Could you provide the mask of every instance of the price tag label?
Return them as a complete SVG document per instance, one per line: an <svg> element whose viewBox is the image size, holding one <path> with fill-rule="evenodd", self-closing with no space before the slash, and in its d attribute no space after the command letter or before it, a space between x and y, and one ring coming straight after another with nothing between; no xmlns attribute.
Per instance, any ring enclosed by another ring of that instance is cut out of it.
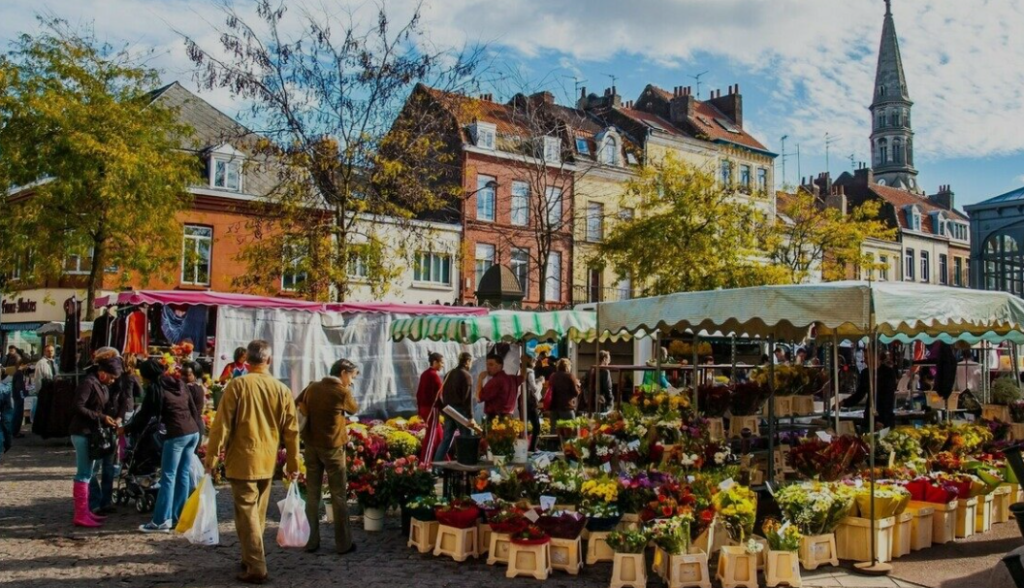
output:
<svg viewBox="0 0 1024 588"><path fill-rule="evenodd" d="M832 436L825 431L817 431L816 434L818 438L822 441L829 444L832 440Z"/></svg>
<svg viewBox="0 0 1024 588"><path fill-rule="evenodd" d="M539 516L536 511L531 509L527 511L523 516L528 519L531 523L535 523L539 518Z"/></svg>
<svg viewBox="0 0 1024 588"><path fill-rule="evenodd" d="M556 498L552 496L540 496L540 506L543 511L548 511L552 509L556 503Z"/></svg>
<svg viewBox="0 0 1024 588"><path fill-rule="evenodd" d="M881 429L879 432L879 439L885 439L888 434L889 434L890 430L887 426L886 428Z"/></svg>
<svg viewBox="0 0 1024 588"><path fill-rule="evenodd" d="M859 489L863 487L863 480L858 478L859 479L855 480L855 487Z"/></svg>
<svg viewBox="0 0 1024 588"><path fill-rule="evenodd" d="M974 422L975 420L975 415L968 413L964 415L968 423L969 422Z"/></svg>
<svg viewBox="0 0 1024 588"><path fill-rule="evenodd" d="M638 450L641 444L640 440L634 440L627 444L627 448L630 450Z"/></svg>
<svg viewBox="0 0 1024 588"><path fill-rule="evenodd" d="M611 465L608 461L602 465L601 469L606 473L611 473L612 470Z"/></svg>
<svg viewBox="0 0 1024 588"><path fill-rule="evenodd" d="M719 489L722 491L727 491L735 484L732 478L728 478L719 483Z"/></svg>
<svg viewBox="0 0 1024 588"><path fill-rule="evenodd" d="M481 505L488 502L493 501L493 494L489 492L484 493L472 494L471 498L477 505Z"/></svg>

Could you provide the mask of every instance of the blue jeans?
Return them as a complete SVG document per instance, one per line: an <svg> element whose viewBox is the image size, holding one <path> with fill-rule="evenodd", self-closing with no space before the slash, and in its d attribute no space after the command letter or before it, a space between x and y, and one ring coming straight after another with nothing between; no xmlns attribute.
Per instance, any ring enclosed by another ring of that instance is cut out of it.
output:
<svg viewBox="0 0 1024 588"><path fill-rule="evenodd" d="M89 459L89 444L88 437L80 435L71 435L71 441L75 449L76 463L76 473L74 477L74 482L83 482L88 483L92 480L94 467L94 460Z"/></svg>
<svg viewBox="0 0 1024 588"><path fill-rule="evenodd" d="M0 392L0 456L11 448L14 433L13 430L13 412L12 394L9 387L4 391Z"/></svg>
<svg viewBox="0 0 1024 588"><path fill-rule="evenodd" d="M89 508L94 511L111 505L112 501L113 484L119 473L120 465L114 463L114 458L117 452L116 448L113 453L94 462L93 475L90 481Z"/></svg>
<svg viewBox="0 0 1024 588"><path fill-rule="evenodd" d="M453 418L447 418L444 423L443 438L437 448L433 457L433 462L446 461L448 452L451 447L456 430L460 431L462 435L468 435L472 432L467 428L460 425Z"/></svg>
<svg viewBox="0 0 1024 588"><path fill-rule="evenodd" d="M199 440L199 433L193 433L184 436L165 439L162 452L160 488L154 510L152 521L155 525L160 525L167 521L176 524L188 496L190 488L190 473L191 456L196 450Z"/></svg>

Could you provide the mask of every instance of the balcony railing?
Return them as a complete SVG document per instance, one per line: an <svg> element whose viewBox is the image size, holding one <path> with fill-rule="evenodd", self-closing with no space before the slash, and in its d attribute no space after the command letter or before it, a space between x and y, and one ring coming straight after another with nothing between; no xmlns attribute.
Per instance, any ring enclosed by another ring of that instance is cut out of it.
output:
<svg viewBox="0 0 1024 588"><path fill-rule="evenodd" d="M600 302L614 302L631 299L635 297L635 293L616 287L605 287L597 288L581 285L575 285L573 288L573 296L572 305L578 304Z"/></svg>

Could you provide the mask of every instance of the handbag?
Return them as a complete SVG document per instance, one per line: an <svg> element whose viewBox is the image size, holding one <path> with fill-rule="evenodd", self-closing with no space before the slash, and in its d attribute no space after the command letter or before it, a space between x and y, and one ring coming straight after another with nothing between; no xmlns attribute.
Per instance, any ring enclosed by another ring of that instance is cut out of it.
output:
<svg viewBox="0 0 1024 588"><path fill-rule="evenodd" d="M90 460L98 460L103 459L112 454L116 446L115 431L113 428L106 427L101 424L98 430L91 432L88 437L88 454Z"/></svg>

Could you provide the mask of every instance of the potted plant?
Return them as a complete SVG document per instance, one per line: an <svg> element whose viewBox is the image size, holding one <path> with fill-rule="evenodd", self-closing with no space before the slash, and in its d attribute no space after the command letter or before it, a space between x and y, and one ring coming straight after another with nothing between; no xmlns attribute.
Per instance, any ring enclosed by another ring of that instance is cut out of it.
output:
<svg viewBox="0 0 1024 588"><path fill-rule="evenodd" d="M541 528L534 524L529 524L522 530L511 536L511 542L516 545L531 546L542 545L550 542L550 536Z"/></svg>
<svg viewBox="0 0 1024 588"><path fill-rule="evenodd" d="M842 484L805 483L786 486L775 493L775 500L785 519L797 526L802 535L800 550L800 559L805 568L812 570L823 564L839 565L835 539L835 530L853 507L854 497L852 490Z"/></svg>
<svg viewBox="0 0 1024 588"><path fill-rule="evenodd" d="M801 584L800 569L800 563L798 553L801 544L802 536L797 526L789 522L782 524L777 520L769 518L762 525L762 532L769 545L765 569L766 582L769 587L774 587L782 583L792 586Z"/></svg>
<svg viewBox="0 0 1024 588"><path fill-rule="evenodd" d="M409 513L410 517L424 522L435 521L436 519L435 508L447 505L448 501L444 498L433 495L429 495L415 498L406 503L404 511Z"/></svg>
<svg viewBox="0 0 1024 588"><path fill-rule="evenodd" d="M539 517L536 524L552 538L557 539L575 540L580 536L588 520L584 514L578 512L566 511L559 511L544 514Z"/></svg>
<svg viewBox="0 0 1024 588"><path fill-rule="evenodd" d="M410 520L413 516L405 512L405 505L412 498L418 496L426 496L434 491L435 477L431 471L422 467L415 456L403 457L382 466L384 474L384 483L389 489L393 502L402 506L402 527L404 536L408 534Z"/></svg>
<svg viewBox="0 0 1024 588"><path fill-rule="evenodd" d="M747 487L735 484L728 488L720 491L714 495L713 500L718 519L727 532L733 542L740 545L744 543L751 537L756 517L757 496Z"/></svg>
<svg viewBox="0 0 1024 588"><path fill-rule="evenodd" d="M440 524L458 529L467 529L475 526L480 515L480 509L472 500L464 498L459 498L446 505L441 505L435 508L435 516Z"/></svg>
<svg viewBox="0 0 1024 588"><path fill-rule="evenodd" d="M386 480L381 469L373 469L364 469L357 477L349 479L349 490L355 497L363 512L364 530L372 532L382 530L386 510L393 503Z"/></svg>
<svg viewBox="0 0 1024 588"><path fill-rule="evenodd" d="M646 586L647 580L644 552L650 539L646 532L638 530L616 531L609 534L607 542L614 552L611 586L617 588L628 586L636 588Z"/></svg>
<svg viewBox="0 0 1024 588"><path fill-rule="evenodd" d="M515 453L515 442L523 432L522 422L508 415L504 415L495 419L488 425L485 438L491 453L497 464L501 465Z"/></svg>

